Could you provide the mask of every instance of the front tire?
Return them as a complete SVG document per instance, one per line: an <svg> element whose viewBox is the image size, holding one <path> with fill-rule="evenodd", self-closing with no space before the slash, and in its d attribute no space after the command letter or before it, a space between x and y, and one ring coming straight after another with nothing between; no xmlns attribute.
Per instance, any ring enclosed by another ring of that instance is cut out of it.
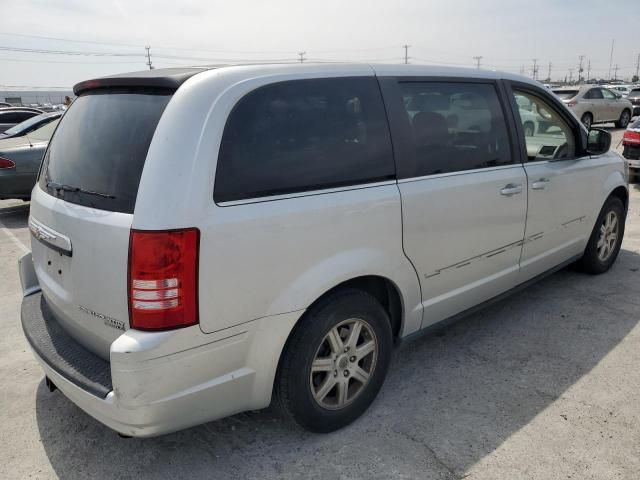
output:
<svg viewBox="0 0 640 480"><path fill-rule="evenodd" d="M583 270L592 274L600 274L609 270L617 258L621 245L624 234L626 216L623 203L618 197L610 197L606 202L599 215L589 240L583 256L579 263Z"/></svg>
<svg viewBox="0 0 640 480"><path fill-rule="evenodd" d="M347 425L363 414L375 398L383 383L388 369L393 346L390 320L385 310L374 297L360 290L350 289L333 293L311 308L303 317L295 328L283 352L275 385L276 398L285 414L307 430L324 433L334 431Z"/></svg>

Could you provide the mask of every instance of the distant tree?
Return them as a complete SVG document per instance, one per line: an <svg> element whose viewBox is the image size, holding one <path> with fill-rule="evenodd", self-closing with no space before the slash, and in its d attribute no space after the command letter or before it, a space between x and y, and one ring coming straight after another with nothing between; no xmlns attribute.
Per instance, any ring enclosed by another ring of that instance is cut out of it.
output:
<svg viewBox="0 0 640 480"><path fill-rule="evenodd" d="M634 75L632 78L632 82L635 83L639 81L640 81L640 79L638 75Z"/></svg>

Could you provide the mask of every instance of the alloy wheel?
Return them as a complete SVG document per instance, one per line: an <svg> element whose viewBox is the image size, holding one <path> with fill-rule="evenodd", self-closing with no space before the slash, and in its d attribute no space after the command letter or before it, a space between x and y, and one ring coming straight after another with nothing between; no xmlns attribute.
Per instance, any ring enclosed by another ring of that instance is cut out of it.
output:
<svg viewBox="0 0 640 480"><path fill-rule="evenodd" d="M341 409L352 403L365 389L374 371L378 354L378 343L374 331L368 323L361 319L353 318L344 321L335 326L326 334L316 352L311 366L310 379L310 385L313 398L321 407L331 410Z"/></svg>
<svg viewBox="0 0 640 480"><path fill-rule="evenodd" d="M605 217L600 227L600 235L596 245L598 257L601 262L606 262L614 252L619 236L619 223L617 214L613 211L609 211Z"/></svg>

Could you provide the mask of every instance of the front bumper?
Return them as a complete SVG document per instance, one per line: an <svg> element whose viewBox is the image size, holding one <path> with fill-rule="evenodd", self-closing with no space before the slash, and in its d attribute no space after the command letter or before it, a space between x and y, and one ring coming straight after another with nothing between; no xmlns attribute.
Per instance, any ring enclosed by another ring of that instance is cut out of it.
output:
<svg viewBox="0 0 640 480"><path fill-rule="evenodd" d="M87 413L114 430L129 436L146 437L171 432L247 410L264 408L270 404L273 383L280 354L290 331L302 312L297 312L263 318L211 334L204 334L198 326L163 332L126 331L111 345L109 362L103 360L83 348L62 329L48 310L42 292L36 292L24 297L22 307L22 322L26 337L45 373L64 395ZM28 263L24 257L21 261L21 278Z"/></svg>

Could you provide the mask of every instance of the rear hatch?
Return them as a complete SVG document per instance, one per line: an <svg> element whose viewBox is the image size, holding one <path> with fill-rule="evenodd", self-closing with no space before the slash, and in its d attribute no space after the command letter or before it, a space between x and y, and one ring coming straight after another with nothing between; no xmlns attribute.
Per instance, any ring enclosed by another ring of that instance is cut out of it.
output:
<svg viewBox="0 0 640 480"><path fill-rule="evenodd" d="M172 89L100 89L83 92L64 115L45 154L37 185L33 192L30 219L34 265L44 297L63 328L80 343L103 358L109 359L109 346L128 327L127 270L130 232L138 188L148 149L160 118L171 97Z"/></svg>

